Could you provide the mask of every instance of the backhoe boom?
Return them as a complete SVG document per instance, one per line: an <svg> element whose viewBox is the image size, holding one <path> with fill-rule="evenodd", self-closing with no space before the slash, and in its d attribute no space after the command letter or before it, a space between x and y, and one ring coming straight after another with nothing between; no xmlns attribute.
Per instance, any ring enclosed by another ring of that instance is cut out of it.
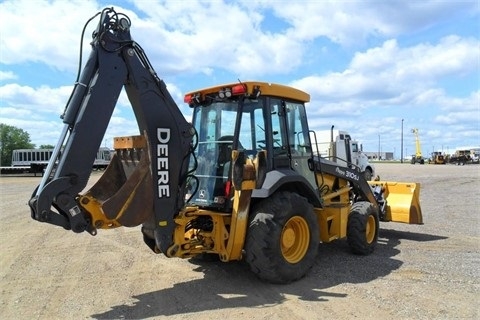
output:
<svg viewBox="0 0 480 320"><path fill-rule="evenodd" d="M141 47L132 40L130 34L130 19L108 8L103 10L97 30L93 33L92 51L67 105L64 117L65 129L57 144L59 151L63 146L59 159L53 157L42 182L29 202L33 218L40 221L52 223L77 232L87 231L95 235L96 227L91 224L92 213L85 211L85 205L91 200L83 198L83 203L79 203L79 194L86 186L96 154L101 143L121 91L124 87L131 103L141 135L146 139L142 148L130 152L144 153L145 164L141 175L137 174L139 180L137 184L125 187L121 185L134 173L124 169L126 164L120 154L113 161L119 161L118 170L109 175L118 185L118 191L128 189L124 198L115 198L113 207L128 207L133 197L131 193L143 190L152 190L150 202L143 206L150 207L155 216L150 218L157 247L165 249L171 245L175 214L183 207L183 198L189 158L192 149L191 144L196 131L185 119L166 88L164 82L157 77ZM103 195L106 188L96 188L95 193L100 200L98 205L108 207L108 202L114 194ZM53 170L54 164L58 160L58 166ZM129 212L125 209L123 215Z"/></svg>

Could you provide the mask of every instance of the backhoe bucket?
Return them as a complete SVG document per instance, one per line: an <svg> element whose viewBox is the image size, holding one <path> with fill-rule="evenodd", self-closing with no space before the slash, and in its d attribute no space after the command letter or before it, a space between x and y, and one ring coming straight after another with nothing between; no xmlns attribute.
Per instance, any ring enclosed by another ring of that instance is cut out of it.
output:
<svg viewBox="0 0 480 320"><path fill-rule="evenodd" d="M85 195L81 196L80 202L92 216L92 224L97 228L113 228L121 226L132 227L140 225L148 219L152 217L153 211L152 205L153 201L152 180L150 172L150 163L145 140L143 136L125 137L115 138L114 146L116 151L106 171L97 182Z"/></svg>
<svg viewBox="0 0 480 320"><path fill-rule="evenodd" d="M386 211L382 221L400 222L410 224L423 224L423 220L419 197L420 191L420 183L401 182L379 181L369 181L370 186L382 186L384 198L386 199L387 203Z"/></svg>

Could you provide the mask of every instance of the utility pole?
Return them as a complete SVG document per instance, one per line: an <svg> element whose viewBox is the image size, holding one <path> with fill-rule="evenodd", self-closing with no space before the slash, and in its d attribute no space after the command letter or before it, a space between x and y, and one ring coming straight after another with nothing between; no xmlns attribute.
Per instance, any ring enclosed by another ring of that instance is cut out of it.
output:
<svg viewBox="0 0 480 320"><path fill-rule="evenodd" d="M401 124L401 163L403 163L403 157L404 159L403 154L403 124L404 120L402 117Z"/></svg>
<svg viewBox="0 0 480 320"><path fill-rule="evenodd" d="M380 133L378 136L379 140L377 141L379 141L378 144L378 160L380 160L381 154L380 139Z"/></svg>

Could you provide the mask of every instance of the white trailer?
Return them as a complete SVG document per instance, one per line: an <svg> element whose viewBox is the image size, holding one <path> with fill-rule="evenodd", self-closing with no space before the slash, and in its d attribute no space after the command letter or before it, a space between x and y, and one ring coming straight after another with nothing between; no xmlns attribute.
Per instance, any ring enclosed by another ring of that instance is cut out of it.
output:
<svg viewBox="0 0 480 320"><path fill-rule="evenodd" d="M0 167L0 174L19 174L26 173L43 174L44 170L47 166L54 149L16 149L12 151L12 157L11 166L4 166ZM108 148L104 147L100 147L95 158L92 170L105 170L109 163L110 163L112 151Z"/></svg>

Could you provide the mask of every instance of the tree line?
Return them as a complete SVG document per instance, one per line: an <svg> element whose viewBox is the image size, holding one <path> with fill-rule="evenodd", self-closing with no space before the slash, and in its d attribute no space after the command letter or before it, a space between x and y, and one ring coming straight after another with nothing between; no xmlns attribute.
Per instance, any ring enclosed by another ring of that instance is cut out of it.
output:
<svg viewBox="0 0 480 320"><path fill-rule="evenodd" d="M11 159L13 150L18 149L32 149L36 147L31 141L29 133L22 129L2 123L0 123L0 166L11 166ZM39 148L42 149L49 149L55 147L51 145L40 145Z"/></svg>

